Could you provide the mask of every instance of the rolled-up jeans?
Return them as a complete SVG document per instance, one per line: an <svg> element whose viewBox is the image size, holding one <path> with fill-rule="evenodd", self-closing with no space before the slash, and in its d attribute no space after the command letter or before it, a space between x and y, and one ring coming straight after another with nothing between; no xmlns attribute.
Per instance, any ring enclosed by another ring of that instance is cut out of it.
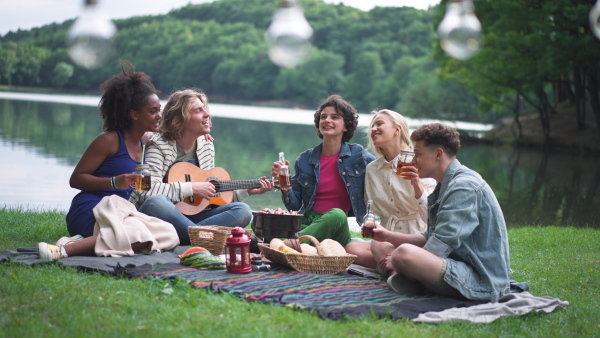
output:
<svg viewBox="0 0 600 338"><path fill-rule="evenodd" d="M156 217L173 225L178 235L181 245L190 245L188 226L198 226L215 225L229 227L241 226L245 227L251 222L252 214L250 207L246 204L241 202L234 202L215 207L209 210L204 210L197 214L188 216L183 214L178 210L170 199L163 195L153 195L146 200L139 209L139 211L150 216Z"/></svg>

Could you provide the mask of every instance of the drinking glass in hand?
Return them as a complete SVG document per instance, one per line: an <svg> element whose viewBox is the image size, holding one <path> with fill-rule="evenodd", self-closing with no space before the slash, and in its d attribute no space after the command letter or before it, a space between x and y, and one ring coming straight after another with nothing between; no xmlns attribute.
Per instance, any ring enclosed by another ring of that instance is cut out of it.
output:
<svg viewBox="0 0 600 338"><path fill-rule="evenodd" d="M134 186L135 190L139 191L150 190L151 186L151 175L150 171L149 166L148 164L138 164L135 168L137 174L139 174L143 176L144 177L138 177L135 182Z"/></svg>
<svg viewBox="0 0 600 338"><path fill-rule="evenodd" d="M396 174L397 175L403 178L411 178L411 176L407 176L403 173L407 172L407 170L403 168L406 166L410 166L413 158L414 156L414 152L405 150L402 150L401 152L396 159L393 160L392 165L392 169Z"/></svg>

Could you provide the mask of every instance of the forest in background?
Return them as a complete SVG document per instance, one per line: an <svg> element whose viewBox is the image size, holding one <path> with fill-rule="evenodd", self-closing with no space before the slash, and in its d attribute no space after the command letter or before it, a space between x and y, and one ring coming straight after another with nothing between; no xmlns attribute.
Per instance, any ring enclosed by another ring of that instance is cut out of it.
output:
<svg viewBox="0 0 600 338"><path fill-rule="evenodd" d="M115 53L106 65L91 71L75 67L70 60L65 45L65 35L73 20L32 29L8 33L0 38L0 85L50 87L66 91L97 92L100 83L119 71L119 60L129 60L140 71L147 72L165 96L174 90L192 86L202 89L211 97L225 101L242 100L249 102L278 101L312 109L329 94L338 93L348 99L364 113L379 108L392 108L409 117L489 122L534 111L538 112L544 136L549 137L549 118L558 113L554 108L558 102L570 101L577 106L578 127L583 129L593 123L600 126L600 103L598 95L600 48L589 27L588 14L592 4L583 0L546 0L500 1L474 0L475 9L483 27L483 49L469 61L458 61L445 56L439 47L435 31L444 14L446 0L427 11L407 7L377 7L367 12L343 5L326 4L319 0L302 0L304 12L314 31L312 56L306 64L293 69L280 69L269 61L263 36L278 2L259 0L219 0L208 4L188 5L164 15L135 17L116 21L118 32L115 39Z"/></svg>

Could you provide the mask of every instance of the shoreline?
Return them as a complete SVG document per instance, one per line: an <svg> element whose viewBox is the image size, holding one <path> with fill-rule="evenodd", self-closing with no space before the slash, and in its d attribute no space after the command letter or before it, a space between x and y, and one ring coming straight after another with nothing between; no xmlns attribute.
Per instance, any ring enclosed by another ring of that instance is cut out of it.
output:
<svg viewBox="0 0 600 338"><path fill-rule="evenodd" d="M544 142L539 116L536 112L521 115L519 119L522 127L522 138L518 141L515 135L516 129L513 117L505 118L498 121L493 125L489 125L473 122L451 121L445 121L461 132L461 142L472 144L505 145L536 149L544 151L574 152L584 154L593 154L600 153L600 138L596 129L594 117L590 112L591 108L587 109L586 123L584 129L577 128L577 117L572 104L560 104L555 107L557 113L550 117L550 138L549 142ZM267 100L263 101L239 100L224 97L223 95L213 94L210 99L213 104L234 105L243 105L253 107L282 108L309 111L313 112L315 108L284 100ZM1 85L0 91L37 94L89 95L100 96L100 90L88 91L39 87L26 87ZM436 122L441 120L433 119L409 118L413 122L410 128L426 123ZM368 122L359 124L364 127ZM370 114L361 113L362 117Z"/></svg>
<svg viewBox="0 0 600 338"><path fill-rule="evenodd" d="M520 116L519 121L521 125L521 130L522 136L520 140L516 138L517 128L514 118L505 118L497 122L495 126L489 131L481 141L491 144L499 144L512 145L518 147L532 148L545 151L571 152L584 155L600 153L600 136L596 127L595 118L588 109L584 128L577 127L577 116L572 106L568 104L563 104L555 107L557 113L550 117L550 132L548 141L544 142L539 113L532 113Z"/></svg>

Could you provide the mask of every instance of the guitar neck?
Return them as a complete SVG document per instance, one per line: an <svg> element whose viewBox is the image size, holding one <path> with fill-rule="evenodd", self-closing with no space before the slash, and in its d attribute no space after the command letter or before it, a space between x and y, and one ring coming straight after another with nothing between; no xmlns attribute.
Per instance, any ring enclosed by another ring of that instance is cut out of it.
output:
<svg viewBox="0 0 600 338"><path fill-rule="evenodd" d="M241 189L252 189L261 187L260 180L234 180L230 181L212 181L211 183L214 185L217 192L230 191Z"/></svg>

